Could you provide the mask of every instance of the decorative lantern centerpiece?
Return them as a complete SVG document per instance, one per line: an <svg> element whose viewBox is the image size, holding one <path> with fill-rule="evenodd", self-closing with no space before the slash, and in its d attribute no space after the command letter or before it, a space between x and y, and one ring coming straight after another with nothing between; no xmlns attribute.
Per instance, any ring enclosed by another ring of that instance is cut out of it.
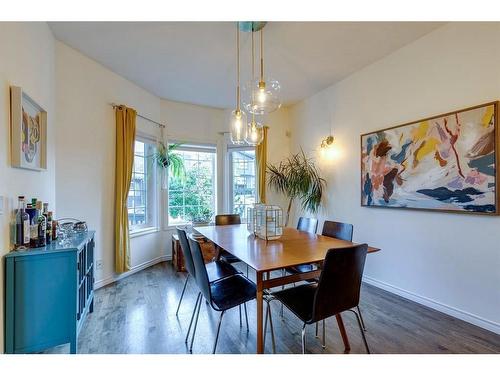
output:
<svg viewBox="0 0 500 375"><path fill-rule="evenodd" d="M248 208L247 213L247 219L248 217L247 226L248 230L258 237L267 240L274 240L278 239L282 236L284 224L283 217L283 211L280 206L272 205L256 204L252 207Z"/></svg>

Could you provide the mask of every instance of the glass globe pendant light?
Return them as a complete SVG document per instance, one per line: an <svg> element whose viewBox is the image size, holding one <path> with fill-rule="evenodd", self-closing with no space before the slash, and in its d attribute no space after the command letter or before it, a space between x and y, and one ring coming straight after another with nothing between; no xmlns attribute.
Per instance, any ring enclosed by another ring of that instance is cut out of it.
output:
<svg viewBox="0 0 500 375"><path fill-rule="evenodd" d="M232 144L240 145L245 144L247 121L247 117L245 113L240 108L240 49L239 26L236 22L237 34L237 96L237 102L236 109L231 112L230 123L230 136Z"/></svg>
<svg viewBox="0 0 500 375"><path fill-rule="evenodd" d="M246 131L246 135L245 140L248 145L252 146L256 146L260 144L263 140L264 136L263 125L261 122L257 121L254 114L252 114L252 120L248 123Z"/></svg>
<svg viewBox="0 0 500 375"><path fill-rule="evenodd" d="M252 113L251 120L247 125L246 134L245 140L248 145L252 146L256 146L260 144L263 140L264 133L263 130L263 126L261 122L256 120L256 116L255 113ZM252 65L251 63L252 69L252 77L255 73L254 54L254 34L252 33L251 41L251 45L252 51L251 50Z"/></svg>
<svg viewBox="0 0 500 375"><path fill-rule="evenodd" d="M280 90L280 85L277 80L269 79L266 81L264 77L263 39L263 28L260 28L260 76L256 79L252 74L252 80L246 83L247 84L243 87L244 97L243 103L246 110L250 113L260 115L270 113L277 110L281 107Z"/></svg>

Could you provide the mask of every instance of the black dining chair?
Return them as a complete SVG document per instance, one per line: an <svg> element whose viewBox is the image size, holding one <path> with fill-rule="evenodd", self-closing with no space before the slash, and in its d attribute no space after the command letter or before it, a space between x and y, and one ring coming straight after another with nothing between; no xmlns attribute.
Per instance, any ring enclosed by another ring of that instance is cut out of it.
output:
<svg viewBox="0 0 500 375"><path fill-rule="evenodd" d="M353 225L346 223L331 221L325 221L323 225L322 235L346 241L352 242L353 234ZM359 306L357 306L358 313L362 324L363 330L367 331L361 311ZM318 327L316 327L316 335L317 337Z"/></svg>
<svg viewBox="0 0 500 375"><path fill-rule="evenodd" d="M318 223L318 219L310 218L300 217L297 226L297 230L302 231L308 232L314 234L317 232ZM312 264L305 264L303 265L299 265L285 268L285 272L292 274L294 274L312 271L314 267Z"/></svg>
<svg viewBox="0 0 500 375"><path fill-rule="evenodd" d="M195 269L195 279L201 294L214 310L221 313L219 319L215 340L212 353L215 354L223 316L226 311L237 306L244 305L246 310L246 302L253 300L256 296L256 285L242 274L238 274L211 283L209 280L207 270L202 256L200 244L190 234L189 241ZM197 309L190 349L192 351L193 344L201 306L201 299ZM248 319L247 321L247 330L248 328Z"/></svg>
<svg viewBox="0 0 500 375"><path fill-rule="evenodd" d="M355 314L367 353L371 353L362 327L360 318L355 309L359 305L361 282L367 251L367 244L328 250L322 268L321 274L317 283L309 283L271 293L270 300L278 300L282 303L303 322L302 335L302 351L304 355L306 348L306 338L305 334L306 326L320 321L348 310ZM270 301L268 301L268 308L270 308Z"/></svg>
<svg viewBox="0 0 500 375"><path fill-rule="evenodd" d="M239 214L219 214L215 216L215 226L224 225L236 225L241 224L241 218ZM221 259L230 264L238 263L242 261L232 254L223 249L219 248L220 255L220 259ZM239 308L239 314L240 328L242 325L241 305ZM248 265L246 265L246 275L248 278L249 270ZM247 321L247 315L245 315Z"/></svg>
<svg viewBox="0 0 500 375"><path fill-rule="evenodd" d="M220 214L215 216L215 226L224 225L230 225L241 224L241 218L239 214ZM241 262L241 260L235 256L226 251L221 249L220 257L228 263L234 263Z"/></svg>
<svg viewBox="0 0 500 375"><path fill-rule="evenodd" d="M188 282L191 278L195 279L195 269L188 240L186 231L182 228L178 227L176 229L179 238L181 249L184 259L184 264L187 271L187 275L179 301L176 312L176 316L178 316L179 311L185 292ZM231 265L223 261L213 261L206 265L209 281L213 282L241 273ZM186 339L187 342L191 324Z"/></svg>
<svg viewBox="0 0 500 375"><path fill-rule="evenodd" d="M331 221L325 221L323 225L322 235L330 237L347 241L352 241L353 233L353 225L351 224L339 222Z"/></svg>
<svg viewBox="0 0 500 375"><path fill-rule="evenodd" d="M318 219L310 218L300 217L298 221L296 229L300 231L308 232L314 234L317 232L318 223ZM288 273L291 274L295 274L312 271L315 267L311 264L302 264L304 265L299 265L286 268L282 270L282 276L284 276ZM280 316L283 316L283 306L281 306ZM313 279L309 281L314 281ZM284 286L281 288L284 289Z"/></svg>

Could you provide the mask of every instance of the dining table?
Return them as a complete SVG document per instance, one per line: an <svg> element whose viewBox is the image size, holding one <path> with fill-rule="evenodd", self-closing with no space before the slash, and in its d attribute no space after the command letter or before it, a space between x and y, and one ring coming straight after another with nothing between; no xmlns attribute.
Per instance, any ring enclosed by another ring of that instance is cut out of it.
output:
<svg viewBox="0 0 500 375"><path fill-rule="evenodd" d="M326 254L329 249L343 248L356 246L356 243L286 227L280 239L270 240L261 239L248 230L246 224L235 224L237 225L203 226L198 226L193 229L215 244L218 250L216 258L220 257L220 248L235 256L256 272L257 337L256 349L257 353L263 353L264 349L263 334L263 306L265 290L305 280L317 279L321 272L320 268L308 272L270 277L272 271L281 270L294 266L315 263L320 264L325 258ZM343 341L346 353L351 349L341 315L337 314L336 318ZM369 246L368 254L377 253L380 249Z"/></svg>

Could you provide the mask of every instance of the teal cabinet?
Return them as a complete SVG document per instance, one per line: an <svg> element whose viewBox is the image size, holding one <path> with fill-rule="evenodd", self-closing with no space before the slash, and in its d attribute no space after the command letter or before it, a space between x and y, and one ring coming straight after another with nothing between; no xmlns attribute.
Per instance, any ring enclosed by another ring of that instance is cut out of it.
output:
<svg viewBox="0 0 500 375"><path fill-rule="evenodd" d="M56 242L44 247L33 249L23 252L11 252L5 256L5 289L6 293L5 308L5 353L32 353L41 351L54 346L70 343L70 353L77 353L77 337L86 315L93 311L94 257L94 231L74 236L70 244L62 245Z"/></svg>

